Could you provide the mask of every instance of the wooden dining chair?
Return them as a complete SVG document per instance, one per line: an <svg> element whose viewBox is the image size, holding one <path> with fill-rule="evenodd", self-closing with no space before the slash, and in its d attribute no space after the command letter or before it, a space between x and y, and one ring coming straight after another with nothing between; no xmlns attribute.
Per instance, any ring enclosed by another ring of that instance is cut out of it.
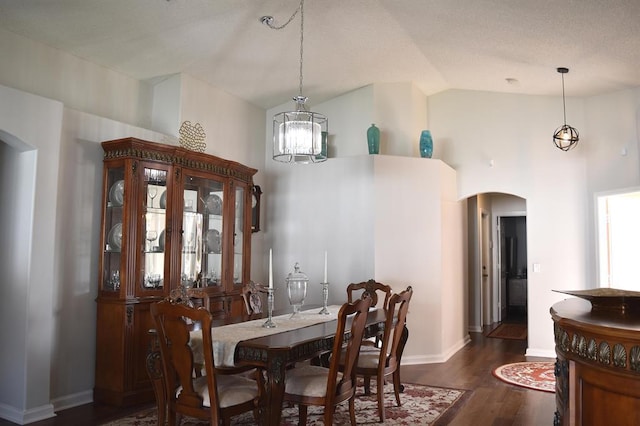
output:
<svg viewBox="0 0 640 426"><path fill-rule="evenodd" d="M244 302L247 314L250 316L263 313L263 309L262 298L261 293L265 293L267 291L261 285L256 283L250 280L248 283L244 285L242 291L242 295Z"/></svg>
<svg viewBox="0 0 640 426"><path fill-rule="evenodd" d="M324 406L324 425L332 425L334 410L337 405L348 400L351 425L355 425L355 410L354 403L356 384L355 367L364 333L368 310L371 305L371 298L367 297L352 303L346 303L340 308L337 319L337 327L332 352L333 356L328 368L312 365L303 365L287 371L285 382L285 389L284 400L299 405L299 424L304 425L307 421L307 409L309 405ZM345 356L342 372L339 371L339 356L343 349L346 340L346 346L344 350ZM346 339L347 330L351 338Z"/></svg>
<svg viewBox="0 0 640 426"><path fill-rule="evenodd" d="M401 405L400 396L401 386L399 368L404 345L403 336L405 332L406 318L410 301L414 290L409 286L403 291L390 297L386 317L383 335L381 341L381 347L367 346L362 346L355 370L357 375L364 377L365 388L369 383L372 377L376 377L378 410L380 422L385 422L384 397L384 386L386 377L392 374L395 395L397 406ZM365 394L370 394L369 390L365 389ZM346 359L344 352L341 359Z"/></svg>
<svg viewBox="0 0 640 426"><path fill-rule="evenodd" d="M226 374L217 374L213 354L211 331L212 315L203 307L196 308L168 299L150 305L151 314L155 323L160 349L169 425L173 426L180 423L182 415L190 416L209 421L211 425L230 425L230 417L253 410L256 423L259 423L258 409L261 395L260 388L256 381L243 376ZM190 332L193 328L193 324L200 324L202 332L202 355L195 354L190 345ZM204 375L197 374L200 367L193 359L204 359Z"/></svg>
<svg viewBox="0 0 640 426"><path fill-rule="evenodd" d="M393 292L390 286L376 281L373 279L358 283L352 283L347 286L347 300L350 304L354 300L363 296L368 295L372 298L372 306L377 307L379 295L384 295L384 299L381 308L387 309L390 297ZM363 340L363 345L368 346L380 346L381 339L381 335L380 335ZM368 390L368 385L366 389Z"/></svg>

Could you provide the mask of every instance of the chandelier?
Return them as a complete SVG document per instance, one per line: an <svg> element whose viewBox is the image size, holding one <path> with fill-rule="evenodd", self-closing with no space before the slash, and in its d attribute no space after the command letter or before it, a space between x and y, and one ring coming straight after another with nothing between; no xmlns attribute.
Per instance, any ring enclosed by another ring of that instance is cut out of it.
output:
<svg viewBox="0 0 640 426"><path fill-rule="evenodd" d="M577 129L566 124L566 109L564 83L564 74L569 72L569 68L559 67L556 71L562 75L562 90L563 102L564 124L557 129L554 133L553 139L556 146L563 151L567 151L575 147L579 140L579 134Z"/></svg>
<svg viewBox="0 0 640 426"><path fill-rule="evenodd" d="M273 119L273 159L282 162L307 164L325 161L327 157L326 141L328 129L328 120L324 115L309 111L305 104L308 98L303 95L303 51L304 29L304 0L301 0L299 6L289 19L281 26L274 25L274 18L270 16L264 16L259 20L271 29L279 30L285 28L300 12L300 39L299 62L299 94L293 98L295 105L295 111L277 113Z"/></svg>

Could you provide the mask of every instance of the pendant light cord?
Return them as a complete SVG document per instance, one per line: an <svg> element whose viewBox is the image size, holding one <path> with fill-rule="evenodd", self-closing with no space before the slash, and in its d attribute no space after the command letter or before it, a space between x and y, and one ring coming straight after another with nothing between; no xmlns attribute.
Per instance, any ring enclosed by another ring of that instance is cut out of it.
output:
<svg viewBox="0 0 640 426"><path fill-rule="evenodd" d="M304 31L304 0L301 0L299 8L300 12L300 18L301 23L300 30L300 53L299 74L299 96L303 98L303 45L304 35L303 37Z"/></svg>
<svg viewBox="0 0 640 426"><path fill-rule="evenodd" d="M297 16L298 12L300 12L300 22L301 20L300 29L300 48L299 57L300 55L299 64L299 94L298 99L304 98L303 93L303 57L304 25L304 0L300 0L300 4L299 6L290 17L284 24L278 26L273 24L273 16L265 16L261 18L261 22L266 25L271 29L280 30L284 28ZM296 102L300 102L297 99Z"/></svg>
<svg viewBox="0 0 640 426"><path fill-rule="evenodd" d="M564 122L565 127L566 125L566 110L565 95L564 78L564 74L561 74L562 78L562 84L563 102L563 108Z"/></svg>

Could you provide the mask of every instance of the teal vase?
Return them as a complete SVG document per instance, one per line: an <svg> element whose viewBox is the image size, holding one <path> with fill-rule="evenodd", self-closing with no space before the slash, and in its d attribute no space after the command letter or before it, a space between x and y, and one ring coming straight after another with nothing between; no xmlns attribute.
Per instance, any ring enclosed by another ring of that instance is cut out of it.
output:
<svg viewBox="0 0 640 426"><path fill-rule="evenodd" d="M431 158L433 153L433 142L431 134L429 130L423 130L421 133L419 144L420 156L423 158Z"/></svg>
<svg viewBox="0 0 640 426"><path fill-rule="evenodd" d="M315 156L317 160L326 160L328 157L328 132L322 130L321 135L321 152L319 156Z"/></svg>
<svg viewBox="0 0 640 426"><path fill-rule="evenodd" d="M367 133L368 148L369 154L379 154L380 136L380 130L373 124L368 128Z"/></svg>

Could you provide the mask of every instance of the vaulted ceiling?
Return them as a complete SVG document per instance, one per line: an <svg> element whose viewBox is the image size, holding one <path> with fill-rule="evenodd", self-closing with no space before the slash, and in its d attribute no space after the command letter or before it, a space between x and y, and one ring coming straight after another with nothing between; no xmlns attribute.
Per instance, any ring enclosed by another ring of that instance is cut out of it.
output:
<svg viewBox="0 0 640 426"><path fill-rule="evenodd" d="M427 96L451 88L528 94L557 95L561 93L561 78L555 68L562 66L571 69L565 77L566 96L600 94L640 85L640 0L306 0L304 10L304 94L309 96L311 105L363 86L378 82L414 82ZM300 27L299 14L285 29L273 30L260 23L260 16L272 15L277 25L286 22L299 5L298 0L0 0L0 27L141 80L152 80L183 72L264 108L269 108L286 102L298 93Z"/></svg>

